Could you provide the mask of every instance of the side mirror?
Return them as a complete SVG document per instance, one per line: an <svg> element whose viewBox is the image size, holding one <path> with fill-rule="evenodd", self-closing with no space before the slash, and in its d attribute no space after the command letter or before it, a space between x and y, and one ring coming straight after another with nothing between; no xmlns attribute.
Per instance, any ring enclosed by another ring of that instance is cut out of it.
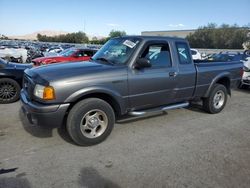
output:
<svg viewBox="0 0 250 188"><path fill-rule="evenodd" d="M149 59L145 58L141 58L137 60L134 66L134 68L139 69L151 67L151 64Z"/></svg>

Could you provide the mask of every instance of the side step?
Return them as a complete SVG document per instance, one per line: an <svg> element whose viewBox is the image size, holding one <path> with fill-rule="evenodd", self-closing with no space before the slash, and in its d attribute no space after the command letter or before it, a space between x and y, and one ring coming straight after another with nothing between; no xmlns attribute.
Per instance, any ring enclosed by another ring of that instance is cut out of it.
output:
<svg viewBox="0 0 250 188"><path fill-rule="evenodd" d="M185 102L183 103L179 103L171 105L159 107L157 108L149 109L142 111L133 111L129 112L129 115L134 116L140 116L147 115L152 113L161 112L174 109L183 108L189 106L189 102Z"/></svg>

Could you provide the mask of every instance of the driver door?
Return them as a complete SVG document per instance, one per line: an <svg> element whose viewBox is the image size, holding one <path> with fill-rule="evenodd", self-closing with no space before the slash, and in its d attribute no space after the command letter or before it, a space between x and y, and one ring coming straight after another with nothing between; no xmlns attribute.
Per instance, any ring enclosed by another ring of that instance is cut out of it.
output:
<svg viewBox="0 0 250 188"><path fill-rule="evenodd" d="M155 42L146 43L143 49L138 58L148 58L152 66L148 68L136 69L130 69L128 77L129 77L129 92L130 106L133 110L149 108L155 107L173 102L175 94L174 89L176 86L176 69L173 65L172 62L170 49L168 43L165 41L159 41Z"/></svg>

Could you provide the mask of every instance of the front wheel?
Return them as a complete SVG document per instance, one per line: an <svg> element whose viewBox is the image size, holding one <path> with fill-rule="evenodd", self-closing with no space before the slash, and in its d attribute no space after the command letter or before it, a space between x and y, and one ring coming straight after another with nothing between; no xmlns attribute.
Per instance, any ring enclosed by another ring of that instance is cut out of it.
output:
<svg viewBox="0 0 250 188"><path fill-rule="evenodd" d="M222 111L226 104L227 100L227 90L224 85L219 84L215 84L215 85L212 90L208 98L205 98L203 101L203 106L204 110L212 114L218 113Z"/></svg>
<svg viewBox="0 0 250 188"><path fill-rule="evenodd" d="M91 98L78 102L70 111L67 120L67 129L70 136L75 143L82 146L94 145L99 143L105 140L110 134L114 126L115 118L114 112L111 106L106 102L100 99L96 98Z"/></svg>

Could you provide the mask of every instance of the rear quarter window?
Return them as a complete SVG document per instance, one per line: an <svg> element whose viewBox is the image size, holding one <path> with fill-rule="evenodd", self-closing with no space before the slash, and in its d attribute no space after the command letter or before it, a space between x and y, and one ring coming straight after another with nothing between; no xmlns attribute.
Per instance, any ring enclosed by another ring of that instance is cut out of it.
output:
<svg viewBox="0 0 250 188"><path fill-rule="evenodd" d="M189 64L193 63L192 62L192 59L189 52L189 45L188 47L187 43L183 42L177 42L176 45L177 52L179 60L179 63L184 65Z"/></svg>

